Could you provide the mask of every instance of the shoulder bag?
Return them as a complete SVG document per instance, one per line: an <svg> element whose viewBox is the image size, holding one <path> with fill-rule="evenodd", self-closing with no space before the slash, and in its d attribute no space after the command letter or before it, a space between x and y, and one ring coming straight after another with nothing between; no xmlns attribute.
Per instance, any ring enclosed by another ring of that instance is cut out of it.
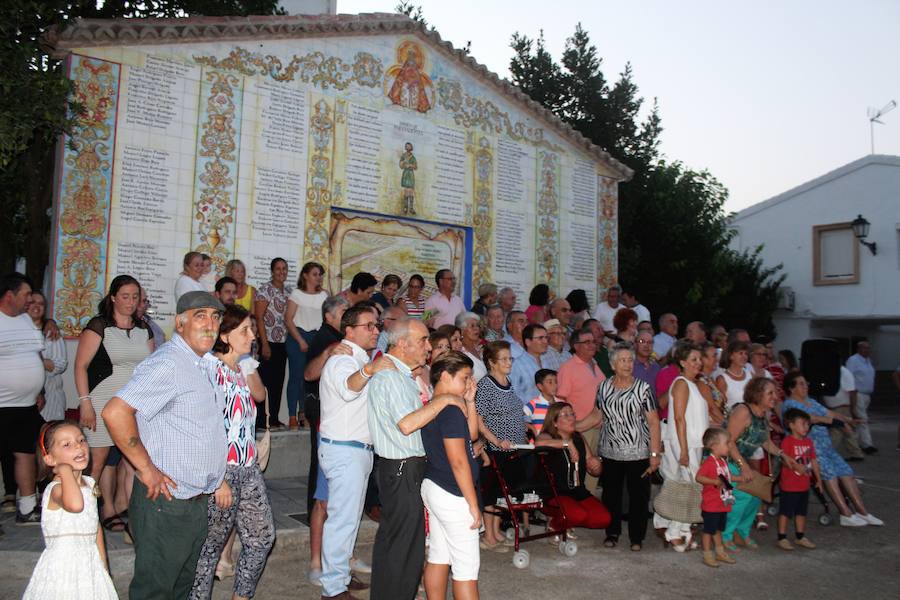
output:
<svg viewBox="0 0 900 600"><path fill-rule="evenodd" d="M690 470L686 467L680 466L675 478L665 479L660 492L654 500L653 505L655 512L665 519L682 523L695 523L702 522L701 508L702 486L691 478Z"/></svg>

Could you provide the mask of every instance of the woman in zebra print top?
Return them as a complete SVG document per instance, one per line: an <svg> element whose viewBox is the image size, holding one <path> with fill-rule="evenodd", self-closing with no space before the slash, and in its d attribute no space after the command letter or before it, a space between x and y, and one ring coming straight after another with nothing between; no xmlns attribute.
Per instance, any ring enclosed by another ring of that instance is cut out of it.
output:
<svg viewBox="0 0 900 600"><path fill-rule="evenodd" d="M605 547L616 546L621 531L623 487L627 486L629 500L628 515L629 538L632 551L640 551L646 533L650 492L650 475L659 468L661 447L660 424L655 399L649 386L643 380L633 377L634 351L632 343L622 342L612 348L610 357L614 375L599 386L597 397L597 408L578 424L577 431L583 431L601 424L601 433L599 455L604 462L602 478L602 501L612 514L612 521L606 531Z"/></svg>

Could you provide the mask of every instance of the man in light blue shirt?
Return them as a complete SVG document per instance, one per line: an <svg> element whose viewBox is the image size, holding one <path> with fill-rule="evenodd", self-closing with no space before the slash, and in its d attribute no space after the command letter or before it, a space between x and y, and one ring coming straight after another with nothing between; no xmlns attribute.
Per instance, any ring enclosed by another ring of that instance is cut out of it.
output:
<svg viewBox="0 0 900 600"><path fill-rule="evenodd" d="M425 549L424 507L420 492L426 464L420 429L430 422L449 404L454 403L466 411L464 402L455 396L441 395L425 404L412 372L425 364L430 349L428 329L418 319L404 318L395 322L388 335L388 353L384 356L394 363L397 369L378 372L369 384L368 401L368 423L375 451L379 458L375 468L382 508L379 528L375 538L370 598L374 600L415 597L421 575Z"/></svg>
<svg viewBox="0 0 900 600"><path fill-rule="evenodd" d="M875 377L875 369L871 359L871 347L868 341L863 340L857 343L856 353L848 358L846 362L846 367L853 375L857 391L856 416L862 421L856 428L856 432L859 438L860 445L866 454L874 454L878 450L874 446L868 423L868 417L867 410L871 401L871 396L874 391Z"/></svg>
<svg viewBox="0 0 900 600"><path fill-rule="evenodd" d="M525 327L522 335L523 339L525 352L514 359L510 379L513 389L523 406L540 394L535 383L535 374L542 366L541 356L548 350L548 337L547 330L541 325L532 324Z"/></svg>
<svg viewBox="0 0 900 600"><path fill-rule="evenodd" d="M217 337L224 306L208 292L189 291L178 298L174 337L137 366L131 379L107 404L101 413L112 439L136 470L134 488L129 507L129 522L135 541L134 575L129 590L129 598L186 598L191 591L200 551L207 534L207 501L209 495L228 484L224 482L227 442L223 422L224 402L216 393L213 375L216 361L209 353Z"/></svg>
<svg viewBox="0 0 900 600"><path fill-rule="evenodd" d="M507 314L506 325L507 334L503 339L510 343L510 350L511 356L514 362L520 356L525 353L524 342L522 336L524 330L528 323L525 313L521 311L515 310Z"/></svg>

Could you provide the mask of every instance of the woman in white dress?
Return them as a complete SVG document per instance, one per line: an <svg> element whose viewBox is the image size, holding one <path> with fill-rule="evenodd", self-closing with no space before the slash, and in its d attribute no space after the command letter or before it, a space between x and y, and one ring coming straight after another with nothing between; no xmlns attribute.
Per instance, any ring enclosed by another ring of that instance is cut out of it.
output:
<svg viewBox="0 0 900 600"><path fill-rule="evenodd" d="M101 474L114 445L100 414L113 395L129 381L136 366L153 351L153 336L145 321L136 317L140 296L140 284L130 275L119 275L111 282L109 292L99 304L99 314L90 320L80 335L75 361L75 384L79 398L80 421L91 448L91 478L100 482L103 500L101 517L104 527L112 531L123 531L124 525L113 505L115 478L101 478Z"/></svg>
<svg viewBox="0 0 900 600"><path fill-rule="evenodd" d="M62 373L68 368L68 358L64 340L59 335L55 340L51 339L45 330L44 335L45 349L42 356L46 372L44 388L44 406L41 410L41 416L48 422L65 418L66 402L66 396L63 388ZM46 299L41 291L32 291L32 301L28 308L28 313L34 324L40 331L44 331L46 304Z"/></svg>
<svg viewBox="0 0 900 600"><path fill-rule="evenodd" d="M87 467L90 456L87 443L78 425L71 421L53 421L42 428L38 444L42 459L42 473L52 470L54 477L43 493L41 526L46 548L42 553L34 570L24 595L24 600L108 600L118 598L106 567L106 557L102 530L99 526L93 478L81 475Z"/></svg>
<svg viewBox="0 0 900 600"><path fill-rule="evenodd" d="M702 358L700 348L688 341L678 341L672 351L672 356L681 373L673 382L669 392L671 400L669 415L662 428L662 438L665 445L660 470L664 479L693 481L702 460L703 448L702 438L709 424L709 414L707 402L695 382L702 369ZM655 513L653 526L657 529L665 529L665 538L676 551L682 552L693 546L691 538L691 524L668 520Z"/></svg>

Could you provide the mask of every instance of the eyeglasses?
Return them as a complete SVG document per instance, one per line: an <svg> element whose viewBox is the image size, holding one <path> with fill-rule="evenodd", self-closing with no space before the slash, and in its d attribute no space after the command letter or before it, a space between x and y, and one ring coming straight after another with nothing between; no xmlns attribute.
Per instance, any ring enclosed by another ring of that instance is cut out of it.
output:
<svg viewBox="0 0 900 600"><path fill-rule="evenodd" d="M368 323L353 325L352 327L356 328L359 327L365 327L368 331L372 331L377 329L377 324L374 322L368 322Z"/></svg>
<svg viewBox="0 0 900 600"><path fill-rule="evenodd" d="M572 412L560 412L558 416L561 418L575 418L575 414Z"/></svg>
<svg viewBox="0 0 900 600"><path fill-rule="evenodd" d="M497 359L497 362L507 362L511 363L514 361L513 357L501 357Z"/></svg>
<svg viewBox="0 0 900 600"><path fill-rule="evenodd" d="M575 344L581 344L596 345L596 341L594 340L585 340L581 341L577 341L573 343Z"/></svg>
<svg viewBox="0 0 900 600"><path fill-rule="evenodd" d="M643 345L647 344L651 344L654 342L651 340L644 340L638 339L636 343L639 344Z"/></svg>
<svg viewBox="0 0 900 600"><path fill-rule="evenodd" d="M530 339L539 341L541 340L545 340L549 338L548 337L547 335L542 335L544 336L535 336L532 338Z"/></svg>

